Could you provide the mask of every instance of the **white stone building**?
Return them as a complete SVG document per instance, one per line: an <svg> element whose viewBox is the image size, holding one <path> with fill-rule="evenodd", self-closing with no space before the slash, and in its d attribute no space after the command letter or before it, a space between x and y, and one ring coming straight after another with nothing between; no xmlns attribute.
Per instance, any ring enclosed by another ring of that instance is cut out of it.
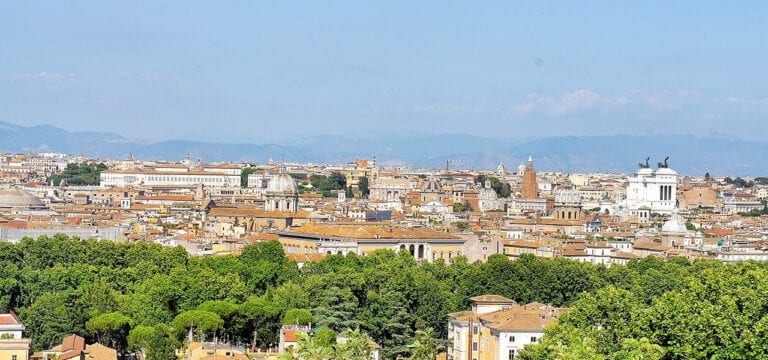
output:
<svg viewBox="0 0 768 360"><path fill-rule="evenodd" d="M240 187L240 174L235 175L228 173L208 171L197 171L185 169L175 170L171 170L164 168L163 170L149 169L109 170L101 172L100 177L100 185L102 188L113 187L122 187L138 185L161 186L193 186L202 184L208 188L217 188Z"/></svg>
<svg viewBox="0 0 768 360"><path fill-rule="evenodd" d="M677 204L676 194L678 174L666 165L659 163L660 167L654 170L649 167L642 167L634 174L628 177L628 182L625 199L623 205L624 214L628 217L637 217L641 208L646 207L650 208L650 213L654 213L670 215Z"/></svg>
<svg viewBox="0 0 768 360"><path fill-rule="evenodd" d="M279 174L271 179L265 191L265 211L298 212L298 188L295 181L286 171L284 167L281 167Z"/></svg>

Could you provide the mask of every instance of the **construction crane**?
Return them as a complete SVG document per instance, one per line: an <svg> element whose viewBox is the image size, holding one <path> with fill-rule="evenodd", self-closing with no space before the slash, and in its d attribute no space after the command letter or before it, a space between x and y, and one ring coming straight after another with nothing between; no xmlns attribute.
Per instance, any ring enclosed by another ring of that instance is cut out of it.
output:
<svg viewBox="0 0 768 360"><path fill-rule="evenodd" d="M464 160L450 159L446 159L445 161L444 159L445 165L445 171L448 172L450 163L462 163L466 162Z"/></svg>

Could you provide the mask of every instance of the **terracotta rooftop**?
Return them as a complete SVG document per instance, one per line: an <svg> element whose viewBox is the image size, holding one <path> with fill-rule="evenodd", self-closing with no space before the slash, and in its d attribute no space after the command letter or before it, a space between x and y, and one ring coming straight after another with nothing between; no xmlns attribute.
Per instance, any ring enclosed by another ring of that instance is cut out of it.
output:
<svg viewBox="0 0 768 360"><path fill-rule="evenodd" d="M531 248L535 249L539 247L541 245L537 242L531 241L518 240L518 241L505 240L503 244L505 246L523 248Z"/></svg>
<svg viewBox="0 0 768 360"><path fill-rule="evenodd" d="M469 299L472 301L478 303L501 303L499 302L506 303L515 304L514 300L498 295L482 295L480 296L476 296Z"/></svg>
<svg viewBox="0 0 768 360"><path fill-rule="evenodd" d="M308 262L318 262L324 259L328 255L324 254L319 253L315 254L286 254L286 256L289 260L303 263Z"/></svg>
<svg viewBox="0 0 768 360"><path fill-rule="evenodd" d="M234 176L223 172L201 171L166 171L146 169L138 170L140 169L129 169L125 170L106 170L102 172L102 174L106 173L127 174L136 174L159 175L175 175L179 176L190 175L197 175L220 176L224 175L229 176ZM169 168L171 167L165 166L159 168Z"/></svg>
<svg viewBox="0 0 768 360"><path fill-rule="evenodd" d="M271 211L269 212L252 208L217 207L209 210L209 216L235 216L244 217L267 218L307 218L310 213L306 211L290 212Z"/></svg>
<svg viewBox="0 0 768 360"><path fill-rule="evenodd" d="M459 240L459 238L445 232L424 228L404 228L388 224L374 223L362 223L357 222L353 223L317 224L307 224L298 228L292 229L286 234L301 234L330 237L361 239L442 239Z"/></svg>
<svg viewBox="0 0 768 360"><path fill-rule="evenodd" d="M9 311L4 313L0 313L0 325L20 325L21 323L20 319L17 316L13 311Z"/></svg>
<svg viewBox="0 0 768 360"><path fill-rule="evenodd" d="M507 331L541 331L547 326L553 323L555 318L567 310L566 308L558 308L539 303L534 302L523 305L516 305L479 316L469 311L450 314L448 316L456 321L466 322L467 320L480 321L486 326L493 329ZM496 295L483 295L493 297L506 298Z"/></svg>
<svg viewBox="0 0 768 360"><path fill-rule="evenodd" d="M713 235L725 236L726 235L733 235L734 231L733 230L718 228L713 228L705 230L705 233Z"/></svg>
<svg viewBox="0 0 768 360"><path fill-rule="evenodd" d="M620 259L635 259L639 258L639 256L632 253L630 253L619 251L618 250L613 253L612 257Z"/></svg>
<svg viewBox="0 0 768 360"><path fill-rule="evenodd" d="M286 342L298 342L298 337L296 336L297 330L293 329L286 329L283 331L284 337Z"/></svg>

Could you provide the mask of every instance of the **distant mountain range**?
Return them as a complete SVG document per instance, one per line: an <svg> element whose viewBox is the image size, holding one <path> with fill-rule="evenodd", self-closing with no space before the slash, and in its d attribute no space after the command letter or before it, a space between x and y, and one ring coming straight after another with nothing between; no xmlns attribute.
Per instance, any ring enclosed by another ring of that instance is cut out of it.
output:
<svg viewBox="0 0 768 360"><path fill-rule="evenodd" d="M172 140L149 143L130 139L111 133L85 132L70 132L54 126L46 125L30 127L0 121L0 152L56 152L74 154L82 152L91 157L118 159L127 158L132 151L137 159L155 159L180 160L187 154L207 162L240 161L263 163L271 156L278 161L326 163L340 164L348 162L357 157L369 159L376 154L379 166L409 166L423 168L444 168L448 159L450 168L494 169L502 161L511 172L531 154L539 171L594 172L631 172L650 155L651 166L670 156L669 165L683 175L703 175L708 168L711 175L746 176L768 176L768 141L761 142L722 137L699 137L687 135L638 135L582 136L531 138L496 138L459 134L432 134L388 133L352 135L318 135L287 143L254 144L244 143L234 144L184 140Z"/></svg>

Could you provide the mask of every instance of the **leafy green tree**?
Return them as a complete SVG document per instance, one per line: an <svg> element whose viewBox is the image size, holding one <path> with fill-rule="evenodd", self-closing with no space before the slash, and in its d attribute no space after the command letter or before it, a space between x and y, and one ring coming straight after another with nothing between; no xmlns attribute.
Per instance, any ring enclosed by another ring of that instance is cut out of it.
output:
<svg viewBox="0 0 768 360"><path fill-rule="evenodd" d="M353 330L347 329L342 333L343 343L337 343L336 348L337 348L336 357L339 359L362 360L369 360L371 358L376 346L376 344L371 337L357 329Z"/></svg>
<svg viewBox="0 0 768 360"><path fill-rule="evenodd" d="M310 178L310 182L314 191L320 193L325 197L335 197L336 191L339 190L344 190L346 186L346 179L343 174L337 173L333 173L329 176L321 175L318 174L314 175Z"/></svg>
<svg viewBox="0 0 768 360"><path fill-rule="evenodd" d="M322 346L327 347L331 347L335 346L337 337L337 332L329 328L323 327L318 329L315 333L313 337L316 343Z"/></svg>
<svg viewBox="0 0 768 360"><path fill-rule="evenodd" d="M417 330L416 332L414 341L408 346L411 351L411 355L409 359L416 360L436 360L438 352L441 348L438 343L438 341L435 337L434 330L431 328L421 330Z"/></svg>
<svg viewBox="0 0 768 360"><path fill-rule="evenodd" d="M228 301L222 300L209 300L202 303L197 309L200 310L210 312L216 314L223 320L225 324L231 324L233 316L237 314L238 309L238 305Z"/></svg>
<svg viewBox="0 0 768 360"><path fill-rule="evenodd" d="M233 326L233 331L240 336L242 340L249 339L253 346L260 346L275 343L278 331L281 324L280 319L280 310L277 305L262 297L251 296L243 303L239 305L235 318L237 321Z"/></svg>
<svg viewBox="0 0 768 360"><path fill-rule="evenodd" d="M100 180L100 173L105 170L107 170L107 166L102 163L79 163L81 164L70 163L62 172L49 178L48 180L53 182L53 186L59 186L64 179L68 185L75 185L79 186L90 185L98 185Z"/></svg>
<svg viewBox="0 0 768 360"><path fill-rule="evenodd" d="M155 331L154 327L141 325L134 328L130 331L127 339L128 341L128 349L135 351L137 356L138 360L146 360L146 355L147 349L152 338L154 335Z"/></svg>
<svg viewBox="0 0 768 360"><path fill-rule="evenodd" d="M127 338L131 328L134 323L130 318L118 312L112 312L100 315L90 319L86 324L86 328L90 333L95 335L99 343L109 346L116 346L117 351L123 354L128 345Z"/></svg>
<svg viewBox="0 0 768 360"><path fill-rule="evenodd" d="M466 202L462 203L454 203L453 206L453 211L454 213L458 213L472 211L473 209L470 203L469 202Z"/></svg>
<svg viewBox="0 0 768 360"><path fill-rule="evenodd" d="M215 332L219 332L223 329L224 323L222 319L216 314L211 312L200 310L190 310L181 313L175 317L171 324L171 328L174 329L176 339L183 339L192 328L194 333L200 336L211 335Z"/></svg>
<svg viewBox="0 0 768 360"><path fill-rule="evenodd" d="M501 198L508 198L511 194L511 188L509 184L498 179L497 177L484 175L480 175L475 178L476 182L484 186L486 180L490 181L490 185L492 189L496 192L497 196Z"/></svg>
<svg viewBox="0 0 768 360"><path fill-rule="evenodd" d="M369 182L368 178L364 176L359 179L358 186L362 198L368 198L368 197L370 193L369 186Z"/></svg>
<svg viewBox="0 0 768 360"><path fill-rule="evenodd" d="M325 344L322 344L306 333L299 332L297 335L298 340L297 347L297 357L302 360L322 360L331 359L333 356L333 348Z"/></svg>
<svg viewBox="0 0 768 360"><path fill-rule="evenodd" d="M137 352L138 360L177 360L175 350L178 344L170 335L169 329L166 325L160 324L155 326L138 326L131 330L128 337L128 348Z"/></svg>
<svg viewBox="0 0 768 360"><path fill-rule="evenodd" d="M662 359L664 355L664 351L662 347L656 344L652 344L647 338L643 337L644 338L637 339L629 338L622 340L620 350L610 357L617 360L658 360Z"/></svg>
<svg viewBox="0 0 768 360"><path fill-rule="evenodd" d="M316 299L316 305L311 311L314 315L317 321L317 325L335 329L356 328L358 323L354 315L358 305L357 300L349 288L341 288L332 286L321 291Z"/></svg>
<svg viewBox="0 0 768 360"><path fill-rule="evenodd" d="M272 287L294 278L298 275L298 270L295 263L290 262L286 257L282 245L277 241L259 242L258 243L244 247L240 256L240 260L243 264L244 273L241 275L245 281L247 289L252 293L259 294L264 294L268 288Z"/></svg>
<svg viewBox="0 0 768 360"><path fill-rule="evenodd" d="M346 178L343 174L335 172L328 177L328 181L331 185L332 189L335 190L344 189L346 186Z"/></svg>
<svg viewBox="0 0 768 360"><path fill-rule="evenodd" d="M468 222L464 221L458 221L453 223L454 226L461 231L466 231L469 229L469 225Z"/></svg>
<svg viewBox="0 0 768 360"><path fill-rule="evenodd" d="M288 309L283 316L283 325L307 325L313 322L314 319L310 311L305 309Z"/></svg>
<svg viewBox="0 0 768 360"><path fill-rule="evenodd" d="M247 187L248 185L248 175L255 173L258 171L263 170L259 168L246 167L241 170L240 181L241 188L242 187Z"/></svg>
<svg viewBox="0 0 768 360"><path fill-rule="evenodd" d="M270 297L273 303L280 307L283 312L290 309L304 309L310 307L310 302L308 292L300 285L292 281L289 281L284 283L270 292Z"/></svg>

